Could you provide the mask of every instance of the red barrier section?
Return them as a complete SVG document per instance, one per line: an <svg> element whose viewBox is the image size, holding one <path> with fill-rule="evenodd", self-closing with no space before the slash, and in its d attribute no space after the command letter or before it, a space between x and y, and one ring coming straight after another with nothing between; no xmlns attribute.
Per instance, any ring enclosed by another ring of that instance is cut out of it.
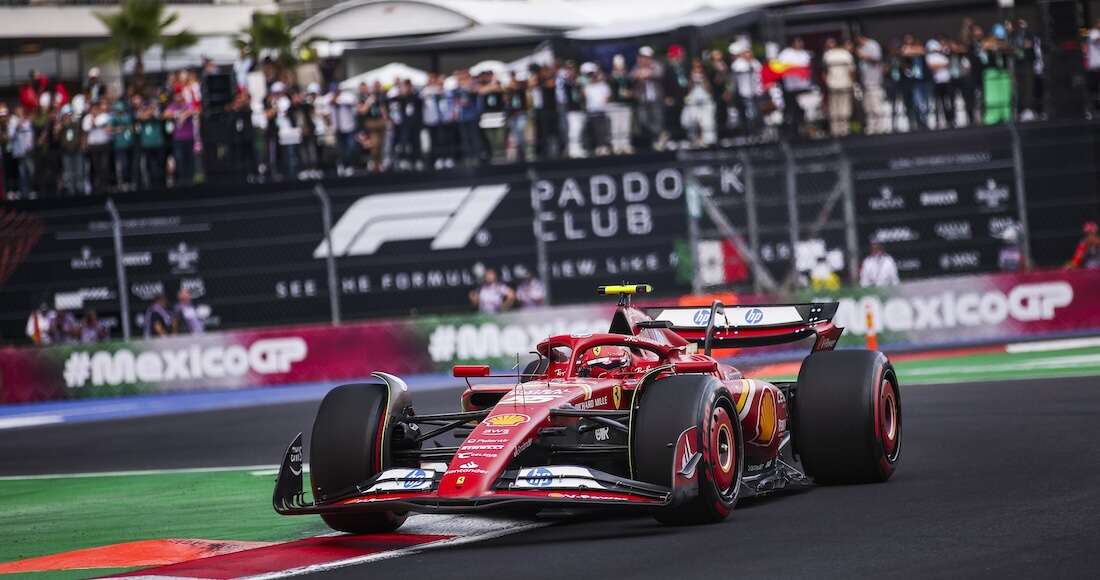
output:
<svg viewBox="0 0 1100 580"><path fill-rule="evenodd" d="M221 579L234 578L276 572L309 566L324 564L402 549L448 539L447 535L423 535L393 533L358 536L335 536L311 538L234 553L123 574L121 577L150 576Z"/></svg>

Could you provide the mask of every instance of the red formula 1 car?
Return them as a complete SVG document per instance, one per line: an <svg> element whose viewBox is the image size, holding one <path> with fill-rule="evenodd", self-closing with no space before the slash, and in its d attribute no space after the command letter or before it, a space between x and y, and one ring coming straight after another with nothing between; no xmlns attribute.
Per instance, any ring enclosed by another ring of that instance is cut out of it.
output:
<svg viewBox="0 0 1100 580"><path fill-rule="evenodd" d="M538 508L627 506L648 509L662 522L679 524L714 522L726 518L742 493L765 493L811 479L818 484L882 482L891 477L899 457L901 437L900 392L895 372L883 353L860 350L832 351L842 331L831 323L836 303L695 308L634 308L629 295L649 289L648 285L601 287L602 294L621 296L608 334L553 336L537 345L537 358L518 376L490 378L488 366L455 366L454 375L468 379L460 413L421 415L414 412L405 383L394 375L375 373L380 382L344 385L329 391L318 410L310 444L312 502L303 491L301 434L292 442L281 464L273 500L278 514L319 514L333 529L356 533L388 531L400 526L409 512L467 512L509 506ZM775 383L745 378L740 371L711 357L711 349L770 345L814 337L813 352L803 362L797 382ZM449 432L461 442L456 446L424 445Z"/></svg>

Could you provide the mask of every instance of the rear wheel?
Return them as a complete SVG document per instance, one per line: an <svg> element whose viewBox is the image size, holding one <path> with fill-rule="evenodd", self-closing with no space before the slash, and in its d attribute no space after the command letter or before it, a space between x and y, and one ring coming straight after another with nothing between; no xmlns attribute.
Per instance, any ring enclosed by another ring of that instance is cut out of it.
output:
<svg viewBox="0 0 1100 580"><path fill-rule="evenodd" d="M893 475L900 457L902 428L900 391L895 372L885 355L876 351L852 350L815 353L805 359L798 380L797 394L794 401L795 419L794 433L796 448L807 474L820 484L869 483L886 481Z"/></svg>
<svg viewBox="0 0 1100 580"><path fill-rule="evenodd" d="M310 459L311 479L315 501L322 502L383 471L389 464L384 443L386 418L390 393L386 384L345 384L332 390L324 397L315 420L310 445ZM358 534L393 531L405 522L407 512L380 511L349 514L321 514L322 518L329 527L339 531Z"/></svg>
<svg viewBox="0 0 1100 580"><path fill-rule="evenodd" d="M673 488L672 504L653 514L662 523L678 525L711 523L724 520L734 508L738 497L744 465L743 441L740 424L729 392L717 379L704 375L680 375L659 380L643 388L632 424L632 465L637 480Z"/></svg>

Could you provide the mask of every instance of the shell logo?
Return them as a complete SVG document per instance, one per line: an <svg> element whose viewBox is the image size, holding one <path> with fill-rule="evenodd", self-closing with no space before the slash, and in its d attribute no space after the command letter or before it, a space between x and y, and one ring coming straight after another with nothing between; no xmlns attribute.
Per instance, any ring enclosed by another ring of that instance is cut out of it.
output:
<svg viewBox="0 0 1100 580"><path fill-rule="evenodd" d="M514 426L528 422L531 418L527 415L521 414L504 414L490 417L485 421L490 425L501 427L509 427Z"/></svg>
<svg viewBox="0 0 1100 580"><path fill-rule="evenodd" d="M770 443L776 432L777 419L776 402L774 393L770 390L764 390L761 397L758 415L758 435L756 439L758 443L765 444Z"/></svg>

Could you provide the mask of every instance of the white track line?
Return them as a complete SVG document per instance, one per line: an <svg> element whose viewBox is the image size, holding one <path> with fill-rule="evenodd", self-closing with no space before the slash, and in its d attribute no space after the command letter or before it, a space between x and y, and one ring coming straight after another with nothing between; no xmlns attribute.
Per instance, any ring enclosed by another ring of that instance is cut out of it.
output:
<svg viewBox="0 0 1100 580"><path fill-rule="evenodd" d="M44 425L60 423L64 421L64 416L59 414L41 414L39 415L31 415L0 418L0 430Z"/></svg>
<svg viewBox="0 0 1100 580"><path fill-rule="evenodd" d="M353 558L248 577L248 580L268 580L322 572L378 561L416 554L424 551L473 543L548 526L553 522L533 522L521 520L494 519L466 516L434 516L474 524L480 521L491 523L485 531L468 535L461 535L445 540ZM434 522L426 523L422 526L404 526L398 530L401 533L446 534L447 526ZM432 516L419 516L425 519Z"/></svg>
<svg viewBox="0 0 1100 580"><path fill-rule="evenodd" d="M278 465L252 465L246 466L208 467L115 471L68 473L28 475L0 476L0 481L42 480L76 478L113 477L172 474L191 474L229 472L234 471L264 473L269 472L273 475L277 473Z"/></svg>
<svg viewBox="0 0 1100 580"><path fill-rule="evenodd" d="M1011 353L1045 352L1050 351L1084 348L1100 346L1100 337L1089 337L1085 338L1078 338L1044 341L1016 343L1006 345L1006 352Z"/></svg>
<svg viewBox="0 0 1100 580"><path fill-rule="evenodd" d="M1100 365L1100 354L1085 354L1083 355L1070 355L1037 360L979 366L947 366L908 370L901 372L902 376L918 377L932 375L979 375L991 372L1045 370L1071 369L1086 366Z"/></svg>

